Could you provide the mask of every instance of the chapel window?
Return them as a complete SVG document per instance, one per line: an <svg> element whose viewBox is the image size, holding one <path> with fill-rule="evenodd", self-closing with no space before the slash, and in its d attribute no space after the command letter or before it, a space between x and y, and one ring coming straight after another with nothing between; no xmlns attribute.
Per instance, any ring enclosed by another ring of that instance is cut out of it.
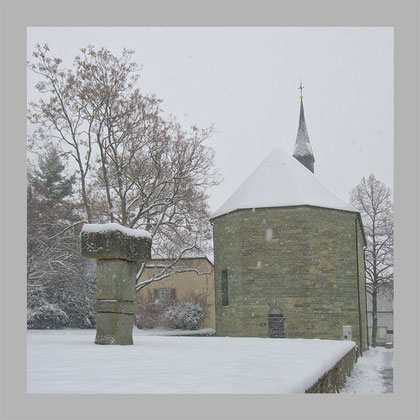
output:
<svg viewBox="0 0 420 420"><path fill-rule="evenodd" d="M157 300L162 300L175 299L176 291L176 289L174 288L160 288L158 289L154 289L154 299Z"/></svg>
<svg viewBox="0 0 420 420"><path fill-rule="evenodd" d="M229 305L228 292L228 271L229 270L225 269L223 270L222 271L222 281L221 286L222 302L222 306L227 306Z"/></svg>

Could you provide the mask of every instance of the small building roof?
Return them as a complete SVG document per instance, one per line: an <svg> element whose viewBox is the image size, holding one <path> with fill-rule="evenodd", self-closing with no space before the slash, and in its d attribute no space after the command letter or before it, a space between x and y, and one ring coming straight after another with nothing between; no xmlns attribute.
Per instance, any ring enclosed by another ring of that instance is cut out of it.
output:
<svg viewBox="0 0 420 420"><path fill-rule="evenodd" d="M212 219L239 209L245 209L307 205L341 210L359 213L355 208L339 197L321 182L317 179L315 175L297 160L279 148L275 148L267 157L245 181L210 218Z"/></svg>
<svg viewBox="0 0 420 420"><path fill-rule="evenodd" d="M213 267L214 265L214 260L213 256L209 255L204 255L200 256L184 256L179 259L179 262L193 260L197 260L195 261L202 260L207 260ZM152 258L150 261L151 263L156 262L172 261L176 258L169 259L163 258Z"/></svg>

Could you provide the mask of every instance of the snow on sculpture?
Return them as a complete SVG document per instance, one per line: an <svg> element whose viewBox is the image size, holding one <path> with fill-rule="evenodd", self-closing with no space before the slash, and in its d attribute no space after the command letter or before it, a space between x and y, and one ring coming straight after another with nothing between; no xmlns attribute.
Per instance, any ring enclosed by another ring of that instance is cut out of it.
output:
<svg viewBox="0 0 420 420"><path fill-rule="evenodd" d="M134 315L137 309L135 301L135 287L137 268L140 263L150 258L152 238L147 231L130 229L114 223L106 224L85 224L82 229L81 236L81 252L83 256L97 259L97 281L95 309L96 313L96 344L118 344L122 345L133 344L132 333L134 322Z"/></svg>

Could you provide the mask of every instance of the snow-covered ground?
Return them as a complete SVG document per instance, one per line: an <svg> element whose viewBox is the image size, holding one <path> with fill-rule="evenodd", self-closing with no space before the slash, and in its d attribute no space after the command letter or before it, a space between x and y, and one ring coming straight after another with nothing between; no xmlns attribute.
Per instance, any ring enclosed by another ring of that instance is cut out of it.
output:
<svg viewBox="0 0 420 420"><path fill-rule="evenodd" d="M382 376L383 370L387 368L393 368L393 349L386 349L382 347L371 348L364 353L363 357L359 358L353 369L351 376L347 378L346 385L341 391L345 393L374 394L390 392L384 383Z"/></svg>
<svg viewBox="0 0 420 420"><path fill-rule="evenodd" d="M351 349L354 343L348 341L288 339L209 337L188 337L154 336L152 332L133 329L134 346L103 346L94 344L95 330L61 330L27 331L27 392L32 393L50 393L149 394L255 394L302 393L313 384Z"/></svg>
<svg viewBox="0 0 420 420"><path fill-rule="evenodd" d="M138 330L135 327L134 334L144 336L187 336L192 335L211 336L215 335L215 330L211 328L203 328L199 330L186 330L176 329L156 328L152 329Z"/></svg>

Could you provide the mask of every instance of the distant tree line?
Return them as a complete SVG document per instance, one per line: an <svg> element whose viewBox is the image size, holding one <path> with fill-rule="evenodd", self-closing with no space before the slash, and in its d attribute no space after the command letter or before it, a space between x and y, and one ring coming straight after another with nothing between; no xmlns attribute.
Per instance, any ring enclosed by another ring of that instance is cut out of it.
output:
<svg viewBox="0 0 420 420"><path fill-rule="evenodd" d="M141 228L150 232L153 239L153 256L174 261L183 255L210 252L211 242L207 188L220 183L220 176L214 166L214 151L205 143L213 131L212 127L200 130L196 127L186 130L172 117L165 118L160 106L162 101L154 96L143 94L137 86L141 67L132 61L133 51L124 50L118 57L105 48L86 47L82 49L70 67L65 67L60 58L52 56L48 46L37 46L27 67L38 76L37 89L41 99L29 104L28 119L30 124L28 178L28 325L35 328L47 325L53 327L69 326L88 327L93 325L94 266L79 256L79 233L82 222L95 223L115 222L131 228ZM50 317L55 320L42 323Z"/></svg>

